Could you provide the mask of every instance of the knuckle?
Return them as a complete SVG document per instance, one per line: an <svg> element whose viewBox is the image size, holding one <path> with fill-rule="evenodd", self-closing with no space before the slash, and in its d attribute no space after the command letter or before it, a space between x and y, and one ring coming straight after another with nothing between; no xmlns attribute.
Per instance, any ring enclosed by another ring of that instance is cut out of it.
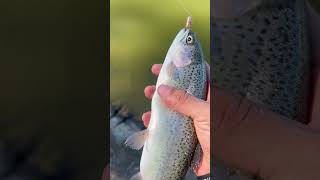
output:
<svg viewBox="0 0 320 180"><path fill-rule="evenodd" d="M174 107L178 107L177 106L185 104L188 98L188 96L187 92L183 91L175 91L173 94L174 98L172 99L174 99L171 103L173 104L170 104Z"/></svg>

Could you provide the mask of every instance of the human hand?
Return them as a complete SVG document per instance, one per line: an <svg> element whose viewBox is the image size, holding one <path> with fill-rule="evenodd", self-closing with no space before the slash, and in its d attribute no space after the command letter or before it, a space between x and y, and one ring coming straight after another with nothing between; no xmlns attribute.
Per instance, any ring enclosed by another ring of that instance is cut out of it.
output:
<svg viewBox="0 0 320 180"><path fill-rule="evenodd" d="M320 179L319 169L320 159L318 155L320 151L320 70L320 53L314 48L318 48L320 44L320 19L309 6L309 17L313 22L309 23L312 35L312 70L313 74L312 81L313 85L311 93L310 115L309 124L305 125L268 111L242 97L231 94L218 89L213 89L214 94L212 103L213 109L213 123L214 129L213 140L214 144L213 149L214 156L226 163L235 167L260 175L263 179L272 180L307 180Z"/></svg>
<svg viewBox="0 0 320 180"><path fill-rule="evenodd" d="M163 102L171 109L181 113L192 118L194 122L196 133L203 152L202 158L199 167L196 171L197 176L205 175L210 173L210 87L208 84L208 92L206 101L196 98L188 94L184 91L175 89L171 87L165 85L161 85L158 89L158 93ZM156 88L153 84L152 86L147 86L144 91L146 97L151 100ZM154 75L159 75L162 64L154 64L151 70ZM142 117L145 126L148 126L151 115L150 111L143 114ZM209 66L207 66L207 72L209 72Z"/></svg>

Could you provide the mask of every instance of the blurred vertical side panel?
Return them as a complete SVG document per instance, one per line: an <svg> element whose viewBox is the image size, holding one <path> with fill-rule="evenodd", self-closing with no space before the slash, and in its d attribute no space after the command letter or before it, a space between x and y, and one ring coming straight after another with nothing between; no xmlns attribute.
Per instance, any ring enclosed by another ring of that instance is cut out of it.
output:
<svg viewBox="0 0 320 180"><path fill-rule="evenodd" d="M108 2L104 0L83 1L79 0L50 0L46 1L36 0L25 1L19 0L2 0L0 4L0 153L0 179L5 180L13 179L36 180L77 180L100 179L108 157L108 124L106 120L109 111L108 106L108 50L109 23Z"/></svg>

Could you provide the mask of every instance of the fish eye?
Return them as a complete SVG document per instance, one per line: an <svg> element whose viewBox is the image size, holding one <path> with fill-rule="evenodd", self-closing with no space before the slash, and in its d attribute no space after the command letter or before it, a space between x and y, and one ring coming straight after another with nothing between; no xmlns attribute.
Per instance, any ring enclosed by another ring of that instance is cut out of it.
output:
<svg viewBox="0 0 320 180"><path fill-rule="evenodd" d="M190 35L188 35L186 39L187 44L192 44L193 42L193 37Z"/></svg>

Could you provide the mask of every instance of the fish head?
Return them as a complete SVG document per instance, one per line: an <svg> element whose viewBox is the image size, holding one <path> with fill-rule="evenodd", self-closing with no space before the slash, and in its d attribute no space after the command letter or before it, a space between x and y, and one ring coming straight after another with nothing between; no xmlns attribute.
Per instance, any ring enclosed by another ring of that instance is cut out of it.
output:
<svg viewBox="0 0 320 180"><path fill-rule="evenodd" d="M199 41L195 32L194 32L189 28L184 28L179 31L168 52L165 64L164 64L168 75L171 80L180 83L178 84L184 83L187 81L185 77L189 76L195 69L204 66L204 57L202 49Z"/></svg>
<svg viewBox="0 0 320 180"><path fill-rule="evenodd" d="M200 43L196 35L191 29L187 28L183 28L177 35L175 39L170 48L169 57L169 61L173 63L175 67L180 68L186 67L193 64L199 64L203 63L203 54Z"/></svg>

